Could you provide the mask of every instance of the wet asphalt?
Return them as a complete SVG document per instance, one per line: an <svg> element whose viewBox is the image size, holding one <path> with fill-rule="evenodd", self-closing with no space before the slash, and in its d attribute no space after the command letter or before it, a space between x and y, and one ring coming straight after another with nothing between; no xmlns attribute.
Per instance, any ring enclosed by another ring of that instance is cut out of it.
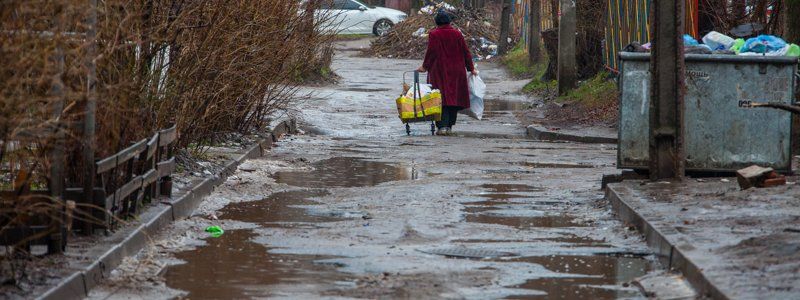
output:
<svg viewBox="0 0 800 300"><path fill-rule="evenodd" d="M328 298L483 299L635 299L644 297L629 281L659 268L640 237L614 218L600 188L601 174L615 172L616 145L543 142L524 139L524 126L517 121L513 111L528 108L536 102L514 92L522 82L510 80L502 69L491 63L478 64L488 88L486 120L478 121L462 115L454 137L431 137L428 124L413 124L411 137L397 117L394 100L401 90L403 71L415 69L419 61L357 57L351 48L341 47L332 66L341 79L337 85L302 89L303 99L295 113L306 133L282 140L268 157L251 161L233 177L236 181L247 177L247 184L226 184L216 192L217 207L204 210L218 219L228 230L219 238L204 237L196 246L173 251L172 256L181 262L161 271L166 286L187 298L283 298L306 299Z"/></svg>

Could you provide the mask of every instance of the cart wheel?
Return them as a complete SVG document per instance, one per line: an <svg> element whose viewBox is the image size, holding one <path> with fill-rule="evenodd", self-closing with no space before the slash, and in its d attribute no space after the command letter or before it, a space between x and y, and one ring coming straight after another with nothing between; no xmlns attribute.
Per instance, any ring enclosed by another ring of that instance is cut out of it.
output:
<svg viewBox="0 0 800 300"><path fill-rule="evenodd" d="M412 135L411 134L411 131L410 126L407 122L405 125L406 127L406 131L408 136Z"/></svg>
<svg viewBox="0 0 800 300"><path fill-rule="evenodd" d="M431 124L431 131L432 135L435 135L435 129L436 131L435 122L432 121Z"/></svg>

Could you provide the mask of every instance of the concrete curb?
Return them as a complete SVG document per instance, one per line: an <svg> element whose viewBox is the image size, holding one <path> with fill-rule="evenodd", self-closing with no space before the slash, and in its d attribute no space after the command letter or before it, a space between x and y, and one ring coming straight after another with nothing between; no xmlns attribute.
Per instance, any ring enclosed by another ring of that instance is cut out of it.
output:
<svg viewBox="0 0 800 300"><path fill-rule="evenodd" d="M660 262L670 270L679 270L687 280L697 291L699 295L703 295L715 299L730 299L732 298L721 290L715 282L704 273L698 262L702 262L703 258L691 253L696 248L684 241L677 230L671 227L652 225L658 220L649 220L641 214L641 208L646 207L646 203L635 203L637 202L630 189L611 183L606 189L606 199L610 201L614 212L621 221L633 225L644 235L647 245L654 251Z"/></svg>
<svg viewBox="0 0 800 300"><path fill-rule="evenodd" d="M590 136L568 134L552 131L540 126L534 125L527 126L527 137L537 140L554 141L566 141L584 143L602 143L615 144L619 141L617 138Z"/></svg>
<svg viewBox="0 0 800 300"><path fill-rule="evenodd" d="M108 277L109 273L117 267L125 257L134 255L146 246L149 236L156 234L168 224L180 219L189 217L207 195L234 173L240 164L249 159L261 157L284 135L295 132L297 128L296 121L292 119L279 122L272 131L269 137L261 139L254 145L246 149L243 154L228 162L220 173L216 176L196 182L187 192L177 196L172 200L147 209L140 217L142 223L131 229L120 231L111 236L110 240L118 240L117 244L105 249L98 249L99 255L85 267L79 268L40 295L35 299L82 299L88 296L90 290L95 287Z"/></svg>

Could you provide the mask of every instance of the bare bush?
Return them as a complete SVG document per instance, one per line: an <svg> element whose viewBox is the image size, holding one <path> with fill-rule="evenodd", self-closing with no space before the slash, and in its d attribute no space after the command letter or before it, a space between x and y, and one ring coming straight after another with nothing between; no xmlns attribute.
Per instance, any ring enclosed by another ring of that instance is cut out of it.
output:
<svg viewBox="0 0 800 300"><path fill-rule="evenodd" d="M784 2L780 0L738 0L734 1L724 0L700 0L700 9L701 18L707 19L715 30L723 33L727 33L736 26L751 23L755 23L764 25L764 29L758 33L763 33L779 35L784 34L782 26L783 18L780 14Z"/></svg>
<svg viewBox="0 0 800 300"><path fill-rule="evenodd" d="M0 104L0 236L14 228L29 225L31 216L50 222L62 222L65 206L52 186L81 187L83 170L80 152L88 145L82 135L88 99L96 100L96 133L93 137L95 158L105 157L172 124L178 126L180 146L209 144L222 133L233 132L248 133L265 128L268 115L289 105L299 83L323 76L331 61L333 36L322 34L314 10L320 1L248 0L223 1L157 0L128 1L118 0L93 1L79 0L9 0L0 2ZM63 173L52 173L52 166L62 166ZM35 237L11 245L24 245ZM63 156L55 155L58 151L66 152ZM56 197L33 196L39 194Z"/></svg>

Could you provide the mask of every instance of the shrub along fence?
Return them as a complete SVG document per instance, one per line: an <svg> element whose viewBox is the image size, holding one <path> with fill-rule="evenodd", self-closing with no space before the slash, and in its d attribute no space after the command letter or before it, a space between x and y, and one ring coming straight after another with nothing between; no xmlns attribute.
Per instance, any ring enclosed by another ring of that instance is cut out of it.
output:
<svg viewBox="0 0 800 300"><path fill-rule="evenodd" d="M150 139L144 139L110 156L96 162L95 169L97 179L91 196L86 197L82 187L68 187L60 194L51 190L31 190L27 188L18 188L12 191L2 191L2 209L10 209L15 207L16 202L24 202L29 206L41 206L50 212L42 211L17 220L9 220L7 213L0 214L0 222L7 225L0 233L0 245L15 246L31 251L31 246L38 245L47 246L47 253L60 253L67 243L67 233L73 226L80 232L86 234L113 229L120 221L138 216L143 205L156 201L161 197L170 197L172 190L171 177L176 168L173 146L178 137L176 126L155 133ZM73 218L77 207L83 207L86 214L73 222ZM51 204L63 198L64 205L60 206Z"/></svg>
<svg viewBox="0 0 800 300"><path fill-rule="evenodd" d="M0 3L0 109L0 245L7 246L0 254L0 260L21 257L30 258L31 245L47 245L50 253L62 251L69 233L89 234L114 230L120 226L122 220L136 216L144 205L170 194L177 149L201 150L202 145L212 144L227 133L249 134L267 126L269 115L288 106L301 82L326 74L331 61L333 36L327 35L320 28L325 21L314 17L315 8L323 1L248 0L244 1L209 0L205 1L166 0L131 1L117 0L10 0ZM21 272L7 269L8 264L0 261L0 282L21 279Z"/></svg>

